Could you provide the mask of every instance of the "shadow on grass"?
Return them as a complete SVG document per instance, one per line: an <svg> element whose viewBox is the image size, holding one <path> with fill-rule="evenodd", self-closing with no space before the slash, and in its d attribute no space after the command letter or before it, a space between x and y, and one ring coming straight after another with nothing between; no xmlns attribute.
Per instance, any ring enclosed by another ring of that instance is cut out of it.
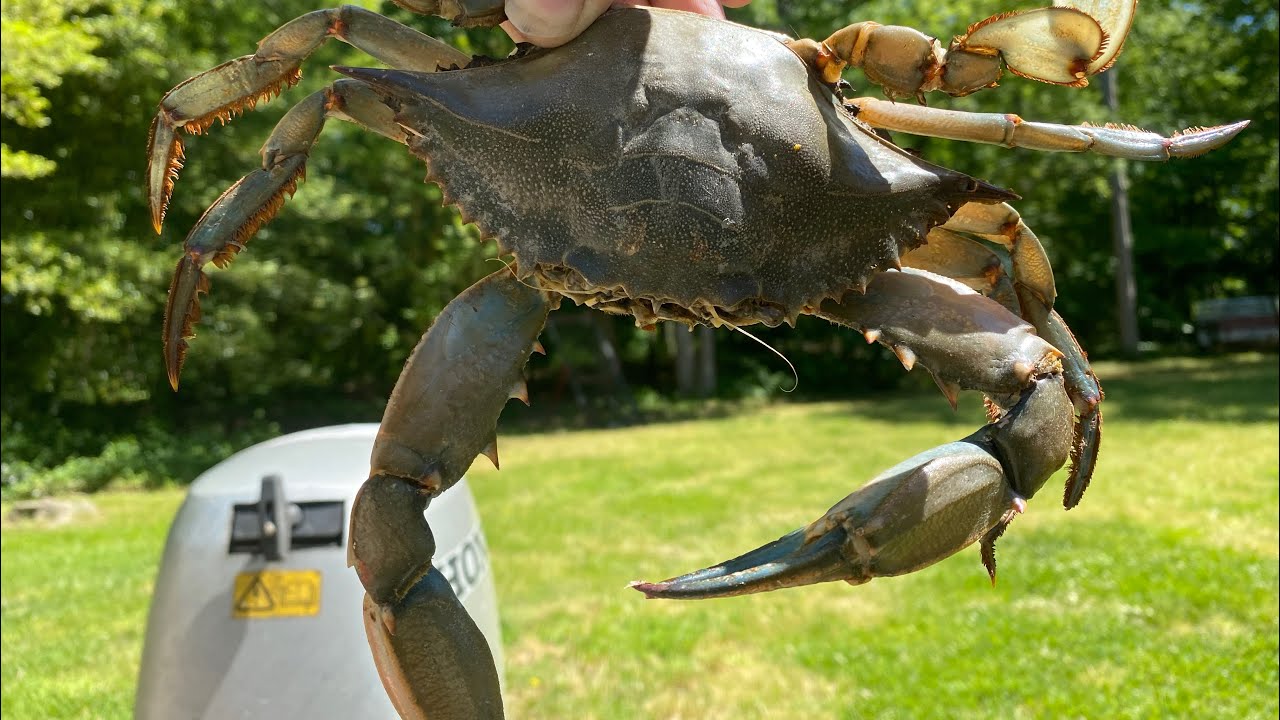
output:
<svg viewBox="0 0 1280 720"><path fill-rule="evenodd" d="M1114 370L1113 378L1103 380L1111 417L1142 420L1181 419L1215 422L1275 423L1279 417L1280 377L1276 355L1250 355L1187 359L1167 359L1102 368L1103 372Z"/></svg>
<svg viewBox="0 0 1280 720"><path fill-rule="evenodd" d="M1107 396L1102 409L1107 420L1179 420L1245 423L1275 423L1280 417L1280 371L1275 354L1251 354L1190 358L1164 358L1126 363L1104 362L1096 368ZM670 400L625 413L600 397L585 411L568 404L552 406L537 402L530 408L511 402L503 412L500 431L506 434L527 434L563 430L593 429L724 418L780 400ZM978 393L969 391L961 396L959 413L952 411L923 370L916 370L894 391L857 397L815 413L816 417L864 417L890 422L932 422L977 430L984 417Z"/></svg>
<svg viewBox="0 0 1280 720"><path fill-rule="evenodd" d="M619 428L700 420L727 418L749 410L765 406L768 401L711 399L695 400L663 400L645 407L624 407L613 399L597 398L589 401L585 409L567 402L556 405L535 401L528 407L518 403L510 403L504 408L500 418L499 433L520 435L562 431Z"/></svg>
<svg viewBox="0 0 1280 720"><path fill-rule="evenodd" d="M1280 417L1280 369L1275 355L1250 354L1201 358L1168 358L1126 363L1101 363L1097 369L1106 397L1102 407L1107 420L1181 420L1241 423L1275 423ZM846 406L834 408L828 414L879 418L886 422L938 422L976 427L977 393L964 393L961 398L960 412L953 413L922 372L922 381L901 392L879 398L852 401Z"/></svg>
<svg viewBox="0 0 1280 720"><path fill-rule="evenodd" d="M176 443L163 426L147 426L137 433L110 440L106 445L63 454L68 458L49 469L41 462L32 462L26 480L6 478L4 499L100 489L105 485L155 487L188 482L209 466L237 450L274 436L300 429L354 421L376 422L381 414L381 403L356 403L310 398L304 403L295 398L295 402L281 402L272 422L256 420L242 427L219 425L186 428L183 443ZM1254 354L1191 358L1168 358L1126 363L1102 362L1096 368L1108 396L1103 408L1108 421L1189 421L1275 424L1280 418L1280 372L1275 354ZM548 403L536 396L532 408L510 402L502 414L500 434L524 434L620 427L727 418L792 398L741 400L670 400L651 398L627 413L606 398L595 398L585 411L570 403ZM985 422L979 393L969 391L961 396L959 412L954 412L933 385L928 373L921 369L904 376L896 389L858 396L813 408L812 418L864 418L885 423L937 423L954 427L958 436L967 435ZM817 398L849 398L847 386L832 386L795 401L805 403ZM23 439L6 434L6 455ZM306 408L290 413L287 407Z"/></svg>

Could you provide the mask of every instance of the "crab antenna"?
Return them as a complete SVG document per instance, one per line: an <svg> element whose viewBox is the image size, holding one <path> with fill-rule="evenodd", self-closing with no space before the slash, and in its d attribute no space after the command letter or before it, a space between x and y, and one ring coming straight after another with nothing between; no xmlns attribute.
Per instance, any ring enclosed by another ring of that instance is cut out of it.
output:
<svg viewBox="0 0 1280 720"><path fill-rule="evenodd" d="M766 342L740 327L719 318L717 318L721 323L735 331L742 334L771 351L787 364L793 375L794 383L791 389L778 388L786 393L794 392L798 387L799 382L798 373L789 359L779 351Z"/></svg>

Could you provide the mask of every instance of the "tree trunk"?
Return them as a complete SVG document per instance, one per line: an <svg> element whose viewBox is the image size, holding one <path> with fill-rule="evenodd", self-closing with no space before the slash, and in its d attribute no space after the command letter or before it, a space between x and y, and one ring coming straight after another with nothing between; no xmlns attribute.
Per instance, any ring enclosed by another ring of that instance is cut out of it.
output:
<svg viewBox="0 0 1280 720"><path fill-rule="evenodd" d="M685 397L694 395L696 388L695 384L696 354L693 336L689 329L682 325L675 323L667 323L669 337L673 341L675 360L676 389L678 394Z"/></svg>
<svg viewBox="0 0 1280 720"><path fill-rule="evenodd" d="M699 397L710 397L715 395L717 384L715 331L712 327L702 326L697 329L698 341L698 362L697 393Z"/></svg>
<svg viewBox="0 0 1280 720"><path fill-rule="evenodd" d="M1115 259L1116 303L1121 350L1125 356L1136 356L1139 351L1139 340L1137 320L1136 288L1133 263L1133 239L1128 199L1128 183L1125 160L1115 159L1109 177L1111 196L1111 216L1113 251ZM1114 114L1118 109L1118 97L1116 67L1098 76L1108 109Z"/></svg>

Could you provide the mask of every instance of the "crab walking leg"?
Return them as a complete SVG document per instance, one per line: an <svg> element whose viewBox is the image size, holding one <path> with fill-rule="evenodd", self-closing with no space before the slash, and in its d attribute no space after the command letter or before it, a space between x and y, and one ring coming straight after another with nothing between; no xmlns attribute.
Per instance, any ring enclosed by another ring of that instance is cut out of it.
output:
<svg viewBox="0 0 1280 720"><path fill-rule="evenodd" d="M1051 152L1087 152L1133 160L1154 161L1194 157L1221 147L1250 124L1246 121L1208 128L1191 128L1167 137L1128 126L1109 124L1103 126L1081 125L1075 126L1025 121L1015 114L974 113L894 103L861 96L849 102L857 111L858 118L877 128L926 136Z"/></svg>
<svg viewBox="0 0 1280 720"><path fill-rule="evenodd" d="M539 348L537 337L553 304L546 293L523 284L506 268L477 282L448 305L420 341L403 370L388 403L373 449L370 477L362 487L352 508L348 559L367 591L363 617L373 656L388 695L401 716L408 719L465 720L503 717L497 671L484 638L431 560L436 547L423 513L430 500L456 483L478 455L485 454L497 465L496 422L509 397L528 401L522 373L528 356Z"/></svg>
<svg viewBox="0 0 1280 720"><path fill-rule="evenodd" d="M279 94L285 87L295 85L301 77L300 65L320 44L333 37L360 49L392 67L430 72L443 68L466 65L470 57L447 44L367 10L352 5L315 11L294 19L262 40L256 53L238 58L180 83L164 97L150 131L148 159L148 199L155 232L160 233L165 211L185 154L178 130L201 135L216 120L226 122L233 116Z"/></svg>
<svg viewBox="0 0 1280 720"><path fill-rule="evenodd" d="M954 233L968 233L1003 247L1008 253L1013 272L1015 286L1032 293L1045 305L1051 309L1056 299L1056 287L1052 269L1043 246L1035 235L1023 221L1016 209L1006 203L982 205L973 203L966 203L957 210L941 228Z"/></svg>
<svg viewBox="0 0 1280 720"><path fill-rule="evenodd" d="M1104 394L1083 350L1065 322L1053 308L1056 297L1052 269L1040 242L1015 209L1007 204L986 204L968 203L960 208L941 229L973 234L1007 249L1012 267L1012 282L1022 317L1032 324L1040 335L1062 352L1067 391L1076 407L1078 417L1071 456L1072 464L1064 493L1064 506L1069 509L1078 504L1091 479L1100 447L1102 419L1100 407Z"/></svg>
<svg viewBox="0 0 1280 720"><path fill-rule="evenodd" d="M461 27L491 27L499 24L506 19L505 0L393 0L395 4L416 13L434 15L448 19L455 25Z"/></svg>
<svg viewBox="0 0 1280 720"><path fill-rule="evenodd" d="M929 450L893 467L841 501L814 523L731 561L658 583L638 583L634 586L649 597L691 599L745 594L838 580L861 584L875 577L905 574L937 562L981 539L983 561L994 581L994 542L1013 517L1067 459L1071 440L1072 406L1064 390L1059 352L1005 308L956 282L914 269L877 275L864 294L850 293L840 302L826 301L814 314L841 325L861 329L868 338L889 345L909 368L918 363L927 367L942 384L981 389L1009 407L1002 417L962 440Z"/></svg>
<svg viewBox="0 0 1280 720"><path fill-rule="evenodd" d="M955 38L946 49L935 39L907 26L885 26L875 22L860 22L838 30L821 43L805 39L788 43L799 56L812 64L826 83L835 86L846 67L861 68L868 79L882 87L889 98L915 98L923 103L924 92L937 91L960 97L996 85L1006 67L1015 74L1042 82L1074 86L1088 85L1087 76L1106 68L1094 63L1104 56L1110 40L1097 19L1074 7L1048 7L1022 12L1003 13L971 25L965 35Z"/></svg>
<svg viewBox="0 0 1280 720"><path fill-rule="evenodd" d="M263 167L246 175L225 191L202 216L185 238L183 256L177 266L169 291L164 320L164 353L170 382L175 391L195 323L200 319L199 295L208 291L209 281L202 268L208 261L221 268L226 266L262 226L274 216L304 176L306 157L329 116L353 122L399 142L406 142L404 132L393 120L393 113L370 88L356 81L343 79L309 96L286 113L262 147Z"/></svg>
<svg viewBox="0 0 1280 720"><path fill-rule="evenodd" d="M1023 314L1016 291L1006 272L1007 254L999 254L991 247L967 236L939 226L930 230L924 244L904 254L900 259L901 266L931 272L957 281L994 300L1017 315Z"/></svg>
<svg viewBox="0 0 1280 720"><path fill-rule="evenodd" d="M904 255L901 260L903 266L933 272L957 280L1000 303L1032 324L1040 336L1046 339L1061 352L1067 391L1077 408L1078 420L1072 454L1072 465L1064 495L1064 504L1068 509L1078 504L1094 470L1100 445L1102 416L1099 405L1105 396L1084 352L1063 320L1051 307L1055 294L1052 272L1040 243L1013 208L1007 205L986 206L970 204L961 208L946 225L931 230L926 244ZM999 256L992 246L1003 246L1006 254ZM1004 270L1006 263L1012 268L1012 282ZM975 234L993 245L985 245L974 238Z"/></svg>

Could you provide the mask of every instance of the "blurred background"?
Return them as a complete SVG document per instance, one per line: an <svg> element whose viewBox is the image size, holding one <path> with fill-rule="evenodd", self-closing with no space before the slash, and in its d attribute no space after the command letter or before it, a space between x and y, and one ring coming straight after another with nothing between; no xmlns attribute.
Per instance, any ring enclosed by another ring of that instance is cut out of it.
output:
<svg viewBox="0 0 1280 720"><path fill-rule="evenodd" d="M187 141L187 160L160 238L150 228L143 187L148 128L160 97L182 79L249 51L272 29L319 6L314 0L257 2L153 0L5 0L3 8L3 152L0 323L0 480L5 501L80 491L174 487L240 448L286 431L340 422L376 421L405 358L434 316L463 288L496 269L492 252L423 179L426 170L400 146L341 122L330 123L309 161L306 183L226 273L215 271L179 393L169 390L159 348L166 289L186 231L221 191L260 162L255 153L286 106L335 79L326 66L372 62L341 43L326 44L304 66L304 82L277 101ZM1248 119L1252 125L1225 148L1193 160L1144 164L896 136L901 145L1023 195L1017 207L1045 245L1057 274L1058 308L1095 361L1117 411L1110 473L1127 492L1173 493L1177 507L1155 511L1130 494L1109 507L1096 489L1094 509L1122 507L1176 524L1151 551L1169 559L1169 577L1196 578L1198 592L1226 588L1250 620L1222 625L1213 597L1170 583L1168 593L1205 612L1205 646L1184 656L1188 675L1244 643L1245 651L1221 672L1222 699L1245 683L1244 714L1217 715L1211 702L1197 716L1275 716L1275 525L1275 518L1276 380L1274 341L1278 233L1277 6L1275 0L1145 1L1115 69L1111 104L1100 81L1073 91L1006 75L999 89L960 99L929 98L933 105L1063 123L1120 121L1161 133ZM797 465L816 483L831 473L845 491L929 441L958 437L982 422L976 401L952 416L924 373L905 374L892 354L817 320L755 333L793 362L799 382L776 356L742 335L666 328L646 333L627 321L564 305L542 338L550 354L529 364L532 408L510 407L503 428L532 459L526 470L482 471L496 505L540 470L595 484L602 467L575 464L587 444L602 444L639 464L613 479L629 489L654 477L689 478L705 463L767 479ZM1037 6L1027 2L907 0L759 0L730 15L742 22L818 39L857 19L909 25L945 40L993 13ZM542 610L513 610L509 664L517 704L536 717L630 717L639 706L665 717L711 717L685 705L557 706L570 691L547 673L571 661L553 647L566 634L551 596ZM11 627L38 634L41 593L79 566L46 567L63 546L7 531L5 538L5 714L11 709ZM636 618L623 608L582 654L650 643L681 657L695 638L739 624L792 622L778 603L682 625L676 611L659 611L658 622L677 620L671 635L612 635ZM136 592L134 615L143 612L158 543L178 496L169 490L140 499L103 496L108 517L155 513L122 581ZM814 601L804 622L817 641L779 645L781 657L814 671L804 687L833 692L856 655L824 655L832 619ZM1186 532L1213 532L1219 517L1193 514L1222 498L1210 484L1226 475L1243 485L1225 492L1250 508L1227 543L1249 557L1179 551ZM378 1L360 3L476 54L501 57L512 47L500 32L463 31ZM1086 717L1160 716L1164 695L1135 704L1106 680L1115 667L1094 657L1091 667L1112 701ZM1218 335L1215 300L1261 298L1261 333ZM695 498L667 541L742 522L717 515L738 500ZM961 563L987 599L964 620L995 645L1004 613L973 558ZM1135 599L1115 616L1130 631L1105 642L1141 642L1168 607ZM766 465L742 469L735 447L763 448L783 437L801 443L830 438L818 455L764 455ZM575 445L552 431L711 417L728 425L651 424L627 436L587 434ZM648 573L670 574L716 558L630 549ZM1136 456L1163 442L1183 449L1209 442L1224 458L1168 449L1180 467L1152 474ZM1112 229L1119 185L1126 185L1133 272L1125 274ZM1080 648L1058 646L1083 622L1063 610L1056 642L1033 649L1050 667ZM100 716L80 703L98 691L93 684L64 688L67 704L45 716ZM1046 589L1081 571L1105 573L1070 553L1040 579ZM792 697L765 664L734 682ZM1049 559L1073 527L1064 523L1022 555ZM137 621L106 643L136 665ZM657 672L655 663L640 662L613 691L651 692L639 677ZM1170 491L1165 481L1194 464L1208 487ZM886 637L886 646L929 657L923 634ZM530 538L493 536L495 560L523 551ZM693 442L687 467L679 453L647 466L653 447L674 448L684 438ZM1165 586L1137 564L1128 578L1141 595ZM938 682L968 697L991 687L948 675ZM10 549L30 549L30 575L10 575ZM1072 708L1052 690L1028 715ZM815 513L840 497L830 487L803 500ZM1104 523L1092 538L1132 542L1132 534ZM713 540L728 552L766 538L746 535ZM578 685L607 682L583 659ZM958 661L989 648L952 648L940 655ZM57 708L57 692L16 708ZM1168 671L1153 648L1148 683ZM128 687L101 705L127 711ZM888 717L901 706L858 695ZM850 438L864 438L856 453L832 450ZM849 72L856 95L876 90ZM531 601L551 588L518 587ZM780 532L812 516L782 517ZM520 640L531 624L552 634ZM603 579L613 596L627 578ZM557 541L534 562L566 549ZM981 696L965 712L983 717ZM666 494L652 512L671 512Z"/></svg>

